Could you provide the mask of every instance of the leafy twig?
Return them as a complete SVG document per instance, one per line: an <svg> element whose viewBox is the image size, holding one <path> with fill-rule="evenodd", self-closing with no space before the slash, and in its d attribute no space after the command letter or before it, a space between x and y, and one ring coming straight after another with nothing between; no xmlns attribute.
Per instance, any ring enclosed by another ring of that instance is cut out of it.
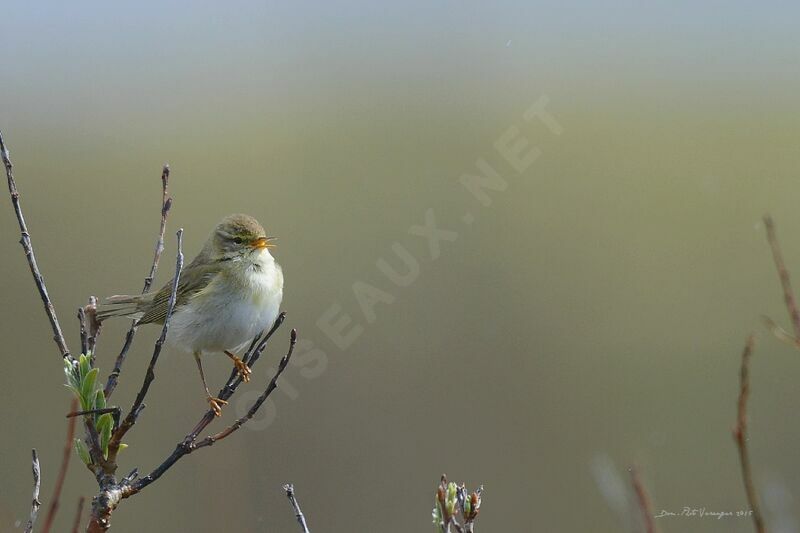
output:
<svg viewBox="0 0 800 533"><path fill-rule="evenodd" d="M296 518L300 526L303 533L310 533L305 517L294 494L294 488L293 484L287 484L283 486L283 489L292 506L295 513Z"/></svg>
<svg viewBox="0 0 800 533"><path fill-rule="evenodd" d="M13 166L10 160L9 152L4 142L1 131L0 134L0 153L6 172L9 190L21 234L20 243L24 250L33 277L43 303L53 332L53 338L63 358L71 357L54 308L36 260L29 232L25 221L20 203L20 196L13 175Z"/></svg>
<svg viewBox="0 0 800 533"><path fill-rule="evenodd" d="M30 516L24 531L26 533L31 533L38 514L39 509L41 505L39 498L41 481L40 474L40 466L38 456L36 449L32 449L32 467L34 483Z"/></svg>
<svg viewBox="0 0 800 533"><path fill-rule="evenodd" d="M457 533L474 533L474 523L480 513L481 495L483 491L483 485L470 494L464 484L458 485L453 482L448 482L447 476L443 474L434 497L434 507L432 513L433 523L438 533L451 533L451 527L455 529ZM456 520L459 515L463 518L463 525Z"/></svg>
<svg viewBox="0 0 800 533"><path fill-rule="evenodd" d="M763 516L761 512L757 493L753 481L747 445L748 438L747 433L747 403L750 391L749 374L749 364L753 353L755 341L754 336L750 335L747 339L742 353L740 375L740 390L737 413L737 423L732 432L738 448L744 487L751 510L755 528L758 533L766 532Z"/></svg>
<svg viewBox="0 0 800 533"><path fill-rule="evenodd" d="M156 273L161 255L164 249L164 239L167 217L172 204L172 198L168 196L168 184L170 172L169 166L165 164L162 169L162 200L160 228L153 259L149 273L145 279L142 294L147 293L150 289ZM107 399L112 394L117 385L119 376L127 354L131 346L138 327L134 319L126 335L122 349L117 357L112 371L107 380L104 392Z"/></svg>

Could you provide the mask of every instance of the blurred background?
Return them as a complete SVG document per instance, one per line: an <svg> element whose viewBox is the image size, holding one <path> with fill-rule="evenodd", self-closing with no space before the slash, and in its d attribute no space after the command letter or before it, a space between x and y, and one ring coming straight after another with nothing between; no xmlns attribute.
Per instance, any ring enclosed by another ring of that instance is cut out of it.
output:
<svg viewBox="0 0 800 533"><path fill-rule="evenodd" d="M431 531L432 494L442 472L471 486L486 485L478 531L630 531L637 517L627 504L630 464L639 464L657 510L679 511L685 506L732 512L747 508L733 439L740 353L747 333L757 332L750 410L752 463L772 531L797 531L800 520L800 431L794 422L800 355L763 331L761 313L788 325L761 218L768 211L776 220L788 263L800 281L800 212L797 208L800 63L796 5L725 2L600 3L446 2L294 2L82 4L3 2L0 18L0 126L8 144L37 256L73 352L78 346L76 310L89 297L139 291L150 263L158 225L161 164L171 164L173 203L157 285L168 281L174 268L175 230L185 228L185 253L192 258L217 220L232 211L253 214L280 240L275 254L285 271L287 320L248 385L212 430L240 415L265 385L296 326L302 347L271 400L249 427L210 449L191 455L115 513L113 531L296 531L297 525L280 485L292 481L313 531ZM0 461L0 531L16 531L29 514L31 447L41 454L45 506L60 462L69 398L56 348L21 249L8 199L0 212L3 364L0 381L3 452ZM121 457L121 470L151 471L192 427L205 407L193 361L170 349L162 355L145 410ZM140 329L113 401L127 410L140 384L159 328ZM56 530L68 529L78 495L93 496L96 484L74 455ZM662 531L750 532L750 519L662 518ZM494 143L511 129L542 154L521 173L499 154ZM505 191L486 190L488 207L461 185L481 157L506 181ZM109 321L97 346L100 371L110 371L128 322ZM426 212L451 233L433 248L413 227L425 225ZM411 256L420 271L401 287L385 275L386 264L403 273L403 256ZM212 389L221 385L230 367L225 357L205 363ZM532 105L543 102L559 128L522 117ZM325 329L343 319L345 341ZM355 294L376 298L364 308Z"/></svg>

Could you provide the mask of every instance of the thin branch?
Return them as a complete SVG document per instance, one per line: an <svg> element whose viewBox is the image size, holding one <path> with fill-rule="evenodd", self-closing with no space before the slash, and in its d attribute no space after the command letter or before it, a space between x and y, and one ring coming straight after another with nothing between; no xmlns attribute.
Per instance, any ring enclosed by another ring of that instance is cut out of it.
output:
<svg viewBox="0 0 800 533"><path fill-rule="evenodd" d="M287 353L282 359L277 372L268 385L266 390L257 400L246 415L221 432L207 437L200 442L196 442L197 437L215 417L214 412L209 409L195 427L176 447L172 454L150 473L124 488L122 497L126 498L138 493L146 487L157 480L179 460L186 455L190 454L200 448L208 446L234 432L253 416L277 385L277 379L287 366L293 352L297 336L296 330L292 330L289 349ZM249 360L251 368L265 347L268 339L281 324L285 315L281 313L270 331L256 346ZM219 397L227 400L241 383L241 378L232 379L220 391Z"/></svg>
<svg viewBox="0 0 800 533"><path fill-rule="evenodd" d="M76 422L76 418L69 418L67 425L67 429L65 442L62 454L62 461L56 481L47 514L42 529L42 533L48 533L52 526L56 514L58 510L60 497L68 469L73 447ZM77 398L73 397L71 404L70 411L76 411L78 404Z"/></svg>
<svg viewBox="0 0 800 533"><path fill-rule="evenodd" d="M88 353L88 329L86 319L85 310L83 307L79 307L77 312L77 316L79 321L80 341L81 353L84 354Z"/></svg>
<svg viewBox="0 0 800 533"><path fill-rule="evenodd" d="M39 500L40 487L41 483L40 472L40 466L38 456L36 449L32 449L32 467L34 483L30 516L24 531L26 533L31 533L38 514L41 504Z"/></svg>
<svg viewBox="0 0 800 533"><path fill-rule="evenodd" d="M169 164L165 164L162 169L162 174L161 178L162 184L162 199L161 216L159 234L150 271L148 275L145 279L142 294L147 293L150 289L154 280L157 270L159 261L164 249L164 238L167 216L172 204L172 198L168 196L168 184L170 172Z"/></svg>
<svg viewBox="0 0 800 533"><path fill-rule="evenodd" d="M770 215L768 215L763 218L767 233L767 239L772 251L774 261L780 280L787 309L792 322L796 338L800 338L800 314L791 284L789 272L784 261L777 237L774 222Z"/></svg>
<svg viewBox="0 0 800 533"><path fill-rule="evenodd" d="M164 248L164 237L166 226L167 217L172 204L172 198L168 196L168 184L170 172L169 166L165 164L163 167L161 179L162 183L162 201L160 227L151 267L148 275L145 279L142 294L147 293L150 289L154 280L160 258ZM105 386L104 393L107 399L112 394L117 385L119 376L127 354L131 346L138 327L135 319L131 325L126 335L122 349L116 359L113 369L108 378Z"/></svg>
<svg viewBox="0 0 800 533"><path fill-rule="evenodd" d="M94 366L94 362L96 350L97 339L100 333L102 323L97 320L97 298L94 296L90 296L89 299L88 304L83 308L86 319L88 331L87 340L87 352L92 354L92 366Z"/></svg>
<svg viewBox="0 0 800 533"><path fill-rule="evenodd" d="M264 335L258 335L251 344L249 349L245 353L242 360L252 369L255 364L266 347L267 343L284 321L287 313L281 312L270 330ZM217 397L223 400L228 400L233 394L243 381L237 370L233 368L227 382L221 389ZM216 417L213 410L209 408L184 441L189 439L193 442L198 436Z"/></svg>
<svg viewBox="0 0 800 533"><path fill-rule="evenodd" d="M238 429L252 418L267 398L277 386L277 380L286 368L294 350L297 338L297 333L296 329L292 329L290 339L290 346L288 352L281 360L276 373L271 380L265 390L254 403L246 414L238 419L231 425L220 432L206 437L194 445L195 449L213 445L214 443L227 437Z"/></svg>
<svg viewBox="0 0 800 533"><path fill-rule="evenodd" d="M24 250L33 277L43 303L53 332L53 338L63 358L71 357L54 308L36 260L29 232L25 221L20 203L20 196L13 175L13 166L10 160L9 152L0 133L0 153L6 172L9 191L21 234L20 243Z"/></svg>
<svg viewBox="0 0 800 533"><path fill-rule="evenodd" d="M100 415L108 413L120 413L120 407L108 407L104 408L85 410L77 410L68 412L65 416L67 418L73 418L90 414L95 415Z"/></svg>
<svg viewBox="0 0 800 533"><path fill-rule="evenodd" d="M750 391L749 374L749 364L753 353L755 341L754 336L750 335L747 339L741 358L740 381L740 392L738 401L737 422L732 432L738 448L744 487L751 510L755 528L758 533L766 532L763 516L761 512L757 493L753 482L752 473L747 446L747 403Z"/></svg>
<svg viewBox="0 0 800 533"><path fill-rule="evenodd" d="M130 410L119 427L114 433L109 446L109 460L113 462L121 440L130 428L135 424L139 414L144 407L144 400L149 390L150 385L155 378L154 369L165 341L177 298L177 292L184 261L184 256L182 250L182 241L183 229L179 229L177 233L177 249L176 268L165 318L161 333L155 344L153 353L142 385L134 401Z"/></svg>
<svg viewBox="0 0 800 533"><path fill-rule="evenodd" d="M306 521L305 517L294 494L294 488L293 484L287 484L283 486L283 489L292 506L295 513L296 518L300 526L303 533L310 533Z"/></svg>
<svg viewBox="0 0 800 533"><path fill-rule="evenodd" d="M632 484L637 497L638 504L647 533L657 533L658 530L655 523L655 516L652 505L652 502L641 478L638 468L635 465L629 468Z"/></svg>
<svg viewBox="0 0 800 533"><path fill-rule="evenodd" d="M85 502L85 497L81 496L78 501L75 517L73 522L72 533L78 533L79 531L83 509Z"/></svg>

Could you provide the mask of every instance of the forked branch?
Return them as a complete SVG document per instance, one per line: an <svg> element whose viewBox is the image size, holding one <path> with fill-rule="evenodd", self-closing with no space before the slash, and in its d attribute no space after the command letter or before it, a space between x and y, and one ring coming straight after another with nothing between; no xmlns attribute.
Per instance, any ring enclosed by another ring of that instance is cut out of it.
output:
<svg viewBox="0 0 800 533"><path fill-rule="evenodd" d="M148 475L133 482L124 489L122 497L126 498L136 494L157 480L179 460L185 456L201 448L209 446L233 433L253 417L264 402L277 386L277 380L288 365L293 352L297 337L297 332L293 328L290 340L290 345L286 355L282 358L277 371L262 394L248 411L246 415L240 418L227 428L216 434L208 436L201 440L197 441L199 435L215 417L214 412L210 409L195 427L182 441L178 443L174 451L157 467ZM282 322L285 314L281 313L273 328L258 343L254 342L245 357L250 367L254 365L272 334ZM221 390L219 397L227 400L241 383L241 377L232 378Z"/></svg>

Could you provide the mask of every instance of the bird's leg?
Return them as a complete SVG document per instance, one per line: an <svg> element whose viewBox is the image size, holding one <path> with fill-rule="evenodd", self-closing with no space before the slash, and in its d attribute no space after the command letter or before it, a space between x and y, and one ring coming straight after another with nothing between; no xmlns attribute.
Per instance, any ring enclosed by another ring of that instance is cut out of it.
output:
<svg viewBox="0 0 800 533"><path fill-rule="evenodd" d="M245 363L238 357L230 351L225 350L224 353L232 360L234 365L242 379L245 383L249 382L251 374L251 370L247 364Z"/></svg>
<svg viewBox="0 0 800 533"><path fill-rule="evenodd" d="M212 396L210 392L205 379L199 352L195 352L194 355L200 374L207 398L208 403L216 416L221 416L222 412L222 406L227 404L228 402L219 398Z"/></svg>

